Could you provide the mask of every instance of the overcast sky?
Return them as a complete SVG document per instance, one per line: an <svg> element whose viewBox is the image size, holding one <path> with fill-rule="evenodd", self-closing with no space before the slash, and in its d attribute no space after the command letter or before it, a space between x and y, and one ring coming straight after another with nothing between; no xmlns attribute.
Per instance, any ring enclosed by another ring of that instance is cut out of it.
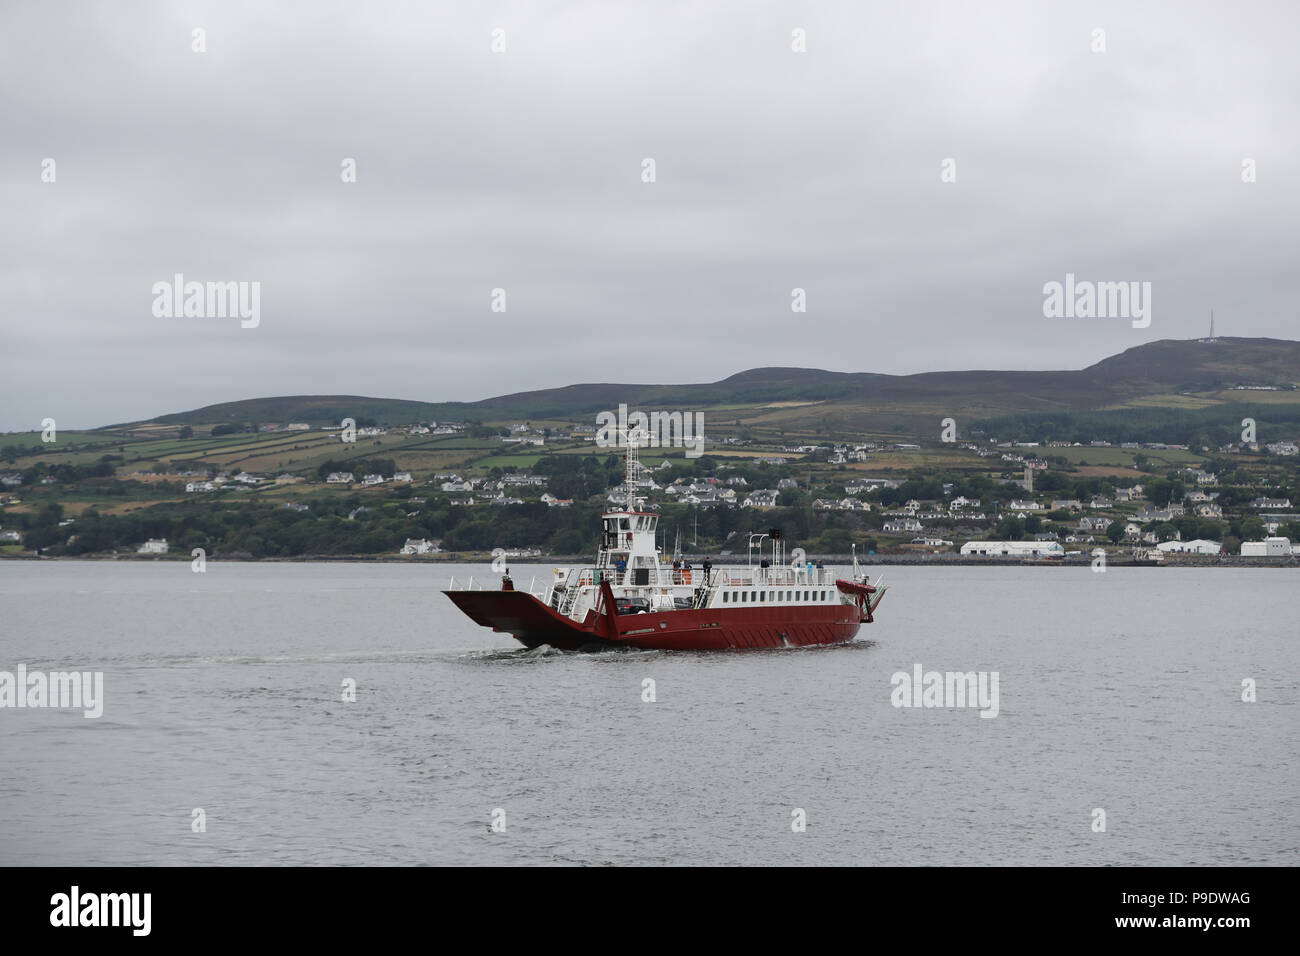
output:
<svg viewBox="0 0 1300 956"><path fill-rule="evenodd" d="M701 382L768 364L896 373L963 368L1078 368L1145 341L1203 335L1212 305L1221 334L1297 338L1300 6L1294 3L836 3L65 3L4 0L0 7L0 429L95 426L256 396L339 393L454 401L586 381ZM1045 319L1043 285L1070 272L1085 280L1152 282L1152 324L1142 330L1121 319ZM189 281L260 282L260 325L244 329L237 318L156 318L152 285L179 272ZM791 313L793 288L806 289L807 313ZM492 289L506 289L506 313L491 312ZM356 183L341 181L344 158L356 159ZM1243 159L1254 159L1257 182L1242 182ZM643 159L654 159L656 182L643 182ZM806 31L806 53L792 50L795 29ZM195 27L205 31L206 52L193 52ZM493 29L504 30L504 52L493 52Z"/></svg>

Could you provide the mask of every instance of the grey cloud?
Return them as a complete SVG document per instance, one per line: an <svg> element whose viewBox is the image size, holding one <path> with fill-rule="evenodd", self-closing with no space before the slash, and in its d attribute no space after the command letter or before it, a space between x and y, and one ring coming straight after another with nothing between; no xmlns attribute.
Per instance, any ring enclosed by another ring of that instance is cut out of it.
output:
<svg viewBox="0 0 1300 956"><path fill-rule="evenodd" d="M51 414L66 428L134 419L218 401L285 393L346 393L457 401L578 381L712 381L748 367L778 364L903 373L944 368L1076 368L1146 340L1201 334L1212 304L1225 334L1295 337L1298 322L1291 287L1297 202L1297 13L1292 5L1042 5L746 3L624 5L579 4L7 4L0 16L0 203L1 429L31 428ZM1041 286L1065 275L1154 282L1153 325L1043 319ZM150 285L179 271L191 279L261 281L264 320L252 331L231 320L153 318ZM491 288L507 288L509 313L488 312ZM790 314L790 289L807 289L809 314ZM358 160L359 183L339 182L342 158ZM189 52L193 26L207 29L208 53ZM1259 182L1240 182L1242 157L1258 160ZM58 183L40 183L40 160L57 159ZM808 53L790 52L792 28L807 29ZM641 158L656 159L658 182L640 183ZM507 30L507 53L490 53L490 30ZM957 183L940 183L940 161L957 159ZM1107 53L1090 53L1092 28L1106 29Z"/></svg>

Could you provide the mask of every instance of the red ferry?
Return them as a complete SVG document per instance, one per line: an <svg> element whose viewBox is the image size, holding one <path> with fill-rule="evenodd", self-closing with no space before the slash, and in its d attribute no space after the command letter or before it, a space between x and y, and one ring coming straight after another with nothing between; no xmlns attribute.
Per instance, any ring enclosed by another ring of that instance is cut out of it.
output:
<svg viewBox="0 0 1300 956"><path fill-rule="evenodd" d="M657 544L658 515L644 510L634 492L638 468L636 442L627 441L626 509L602 514L602 535L594 566L556 570L555 579L538 594L515 589L507 571L500 589L452 589L444 592L472 621L512 635L529 649L544 645L566 650L600 650L615 647L681 650L793 647L852 641L862 624L869 623L887 588L857 573L856 555L853 570L847 578L801 560L787 564L780 532L751 535L748 567L674 568L667 564ZM762 548L765 537L770 543L770 561ZM760 556L759 566L752 565L755 549Z"/></svg>

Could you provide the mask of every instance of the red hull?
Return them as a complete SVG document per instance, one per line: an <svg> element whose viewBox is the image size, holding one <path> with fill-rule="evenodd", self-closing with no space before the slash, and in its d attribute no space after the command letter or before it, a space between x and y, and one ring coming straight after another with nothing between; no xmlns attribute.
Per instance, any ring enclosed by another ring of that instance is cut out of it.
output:
<svg viewBox="0 0 1300 956"><path fill-rule="evenodd" d="M858 607L843 604L724 608L615 615L589 614L581 625L561 615L526 592L461 590L443 592L471 619L498 632L509 633L530 649L544 644L568 651L622 646L646 649L685 650L720 650L734 648L773 648L843 643L853 639L863 622Z"/></svg>

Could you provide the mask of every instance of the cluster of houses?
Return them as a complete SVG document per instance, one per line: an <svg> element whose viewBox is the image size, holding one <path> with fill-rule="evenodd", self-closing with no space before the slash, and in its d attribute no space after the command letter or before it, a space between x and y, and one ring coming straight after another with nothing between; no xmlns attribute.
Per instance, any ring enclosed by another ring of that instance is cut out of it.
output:
<svg viewBox="0 0 1300 956"><path fill-rule="evenodd" d="M442 553L441 541L434 539L413 539L407 538L399 553L405 555L425 555ZM507 559L539 557L543 554L539 548L512 548L493 552L493 557L502 557Z"/></svg>
<svg viewBox="0 0 1300 956"><path fill-rule="evenodd" d="M232 473L223 471L210 478L197 476L206 473L184 472L181 477L195 477L199 479L186 482L185 489L186 493L205 493L218 491L228 488L246 489L271 484L278 486L301 483L305 480L301 476L285 473L274 478L243 472Z"/></svg>
<svg viewBox="0 0 1300 956"><path fill-rule="evenodd" d="M1124 442L1117 444L1103 440L1091 440L1086 442L1066 440L1052 440L1045 442L1027 441L1001 442L994 438L988 440L988 444L998 448L1036 448L1040 447L1059 448L1101 448L1120 447L1126 449L1175 450L1188 450L1189 446L1185 444L1154 442ZM975 443L961 443L961 447L977 451L985 450Z"/></svg>
<svg viewBox="0 0 1300 956"><path fill-rule="evenodd" d="M1300 447L1293 442L1279 441L1263 444L1262 449L1268 455L1287 457L1300 453ZM1237 454L1247 451L1259 453L1262 446L1256 442L1231 442L1219 447L1219 453Z"/></svg>
<svg viewBox="0 0 1300 956"><path fill-rule="evenodd" d="M468 425L462 422L434 422L427 425L420 423L397 426L367 426L355 429L356 437L380 437L389 435L444 436L462 434ZM320 429L326 432L338 432L344 430L342 425L335 426L331 425Z"/></svg>
<svg viewBox="0 0 1300 956"><path fill-rule="evenodd" d="M543 489L549 482L549 476L511 474L495 480L484 477L461 478L457 473L436 474L432 480L444 492L456 496L449 499L451 505L456 506L506 505L521 504L526 500L518 496L519 491ZM545 491L540 497L541 501L551 507L566 507L573 505L573 500L558 497Z"/></svg>
<svg viewBox="0 0 1300 956"><path fill-rule="evenodd" d="M885 447L875 442L865 442L852 445L844 443L828 445L806 445L782 446L781 451L804 456L826 454L827 463L833 465L865 462L871 457L871 453Z"/></svg>
<svg viewBox="0 0 1300 956"><path fill-rule="evenodd" d="M1031 541L971 541L964 544L959 552L964 556L1062 558L1066 553L1062 545L1055 541L1035 540ZM1289 558L1300 557L1300 544L1292 544L1288 538L1274 536L1258 542L1241 542L1240 555L1244 557ZM1156 561L1168 554L1186 554L1212 556L1222 554L1222 543L1201 538L1188 541L1170 540L1156 545Z"/></svg>
<svg viewBox="0 0 1300 956"><path fill-rule="evenodd" d="M368 487L388 483L409 483L413 481L411 473L404 471L397 471L391 477L385 478L382 474L372 473L363 475L359 483L364 487ZM358 483L353 472L330 472L326 478L326 484L345 484L350 486Z"/></svg>
<svg viewBox="0 0 1300 956"><path fill-rule="evenodd" d="M1101 440L1091 440L1086 442L1065 440L1053 440L1045 442L1000 442L996 438L988 440L987 447L973 442L960 442L958 447L974 452L984 458L1000 455L999 449L1044 447L1051 448L1105 448L1116 447L1127 450L1148 450L1163 451L1168 450L1189 451L1189 445L1176 443L1127 441L1118 443ZM1300 454L1300 447L1292 442L1279 441L1262 444L1254 442L1230 442L1219 447L1218 452L1233 454L1247 451L1257 453L1262 452L1276 456L1292 456ZM1019 457L1013 454L1002 453L1001 458L1011 461L1021 461ZM1046 467L1045 463L1035 467Z"/></svg>

